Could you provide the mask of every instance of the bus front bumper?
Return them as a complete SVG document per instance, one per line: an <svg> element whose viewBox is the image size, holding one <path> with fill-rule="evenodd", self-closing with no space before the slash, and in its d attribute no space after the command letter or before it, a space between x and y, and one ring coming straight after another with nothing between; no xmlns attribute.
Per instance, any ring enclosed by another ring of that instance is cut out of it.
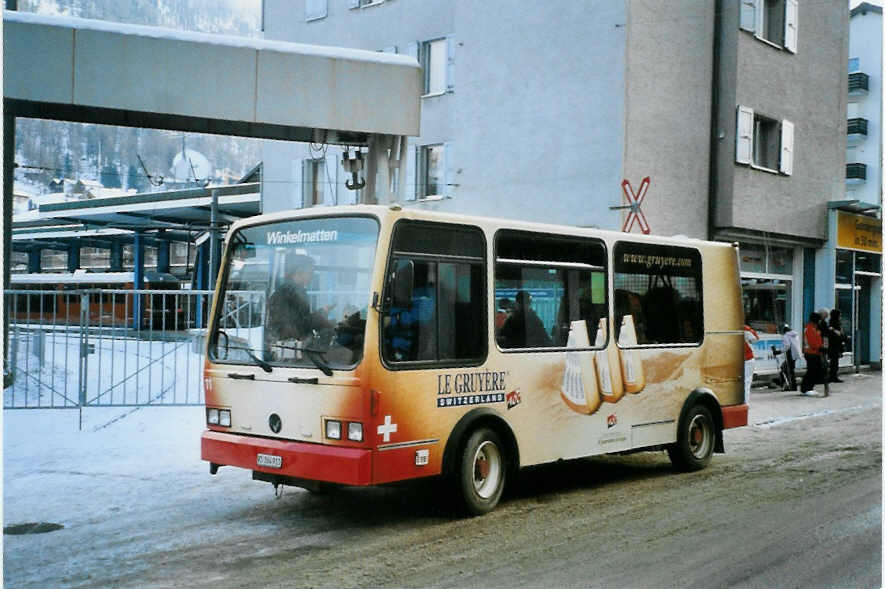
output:
<svg viewBox="0 0 885 589"><path fill-rule="evenodd" d="M371 450L366 449L329 446L319 444L268 439L214 431L205 431L201 437L201 458L215 466L233 466L279 476L357 486L372 485ZM277 467L258 465L259 454L265 457L279 457L282 463Z"/></svg>

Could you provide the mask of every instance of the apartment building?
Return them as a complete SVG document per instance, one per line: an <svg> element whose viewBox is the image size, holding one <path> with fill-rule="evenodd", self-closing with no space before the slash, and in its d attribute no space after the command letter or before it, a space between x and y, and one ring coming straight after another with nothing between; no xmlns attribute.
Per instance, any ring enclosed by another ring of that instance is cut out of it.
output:
<svg viewBox="0 0 885 589"><path fill-rule="evenodd" d="M794 0L594 0L521 4L459 0L264 0L265 38L412 54L425 68L421 136L410 140L403 192L405 206L622 230L628 215L622 181L636 191L645 177L650 181L640 208L652 233L740 241L746 317L752 326L774 333L782 323L801 324L808 310L832 302L834 278L827 278L820 259L829 234L829 203L844 200L849 3ZM277 144L265 151L265 210L357 201L360 195L344 189L334 147Z"/></svg>

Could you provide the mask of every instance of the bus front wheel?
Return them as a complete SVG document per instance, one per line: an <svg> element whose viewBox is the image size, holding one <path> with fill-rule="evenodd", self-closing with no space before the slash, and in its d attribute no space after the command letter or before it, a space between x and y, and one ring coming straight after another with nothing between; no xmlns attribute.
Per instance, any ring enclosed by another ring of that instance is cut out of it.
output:
<svg viewBox="0 0 885 589"><path fill-rule="evenodd" d="M668 448L668 454L675 468L681 471L693 471L705 468L710 462L715 446L717 433L712 416L708 408L701 404L695 404L684 416L678 427L677 441Z"/></svg>
<svg viewBox="0 0 885 589"><path fill-rule="evenodd" d="M457 481L464 508L471 515L481 515L489 512L498 504L503 491L506 478L506 464L503 444L495 431L486 427L482 427L472 432L465 444L460 459Z"/></svg>

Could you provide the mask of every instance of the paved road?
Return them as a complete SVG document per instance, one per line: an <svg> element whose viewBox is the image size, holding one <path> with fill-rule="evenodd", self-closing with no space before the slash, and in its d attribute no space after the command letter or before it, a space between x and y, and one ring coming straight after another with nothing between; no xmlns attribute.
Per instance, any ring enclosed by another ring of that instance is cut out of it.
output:
<svg viewBox="0 0 885 589"><path fill-rule="evenodd" d="M353 489L322 497L291 489L279 501L272 498L270 488L225 470L208 485L204 468L199 475L180 474L173 482L180 491L168 509L139 509L137 501L117 515L113 525L94 515L103 537L89 536L88 525L33 537L6 536L7 586L253 587L881 587L881 545L881 375L848 376L846 384L834 385L830 398L810 398L755 388L750 411L751 426L725 432L726 455L716 455L708 470L675 475L664 452L602 457L525 470L518 487L489 516L459 520L440 507L438 491L432 483L399 488ZM72 508L82 500L72 496ZM129 490L137 500L139 488Z"/></svg>

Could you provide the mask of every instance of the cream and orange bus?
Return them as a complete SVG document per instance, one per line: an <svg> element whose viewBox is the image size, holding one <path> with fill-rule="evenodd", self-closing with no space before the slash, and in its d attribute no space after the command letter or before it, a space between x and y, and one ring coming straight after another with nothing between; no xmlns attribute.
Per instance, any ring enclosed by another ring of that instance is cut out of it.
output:
<svg viewBox="0 0 885 589"><path fill-rule="evenodd" d="M236 222L230 229L212 313L204 377L207 429L202 435L201 452L213 475L221 465L250 469L255 480L314 489L329 485L378 485L438 475L454 486L467 512L481 515L497 505L505 485L521 467L606 453L666 449L677 470L702 469L723 446L722 430L747 424L748 408L743 396L743 325L737 250L734 245L421 211L394 206L359 205L268 214Z"/></svg>

